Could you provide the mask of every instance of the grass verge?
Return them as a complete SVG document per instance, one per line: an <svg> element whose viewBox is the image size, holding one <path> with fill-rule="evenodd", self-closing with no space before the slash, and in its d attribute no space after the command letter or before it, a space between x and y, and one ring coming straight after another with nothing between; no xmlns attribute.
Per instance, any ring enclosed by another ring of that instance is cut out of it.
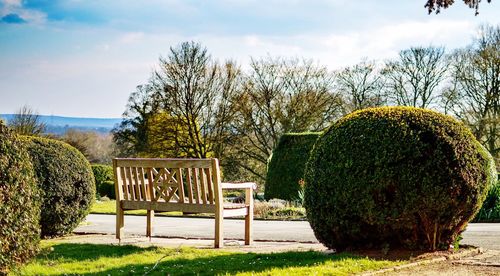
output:
<svg viewBox="0 0 500 276"><path fill-rule="evenodd" d="M206 249L197 249L185 247L177 248L169 248L149 247L145 248L128 245L124 246L87 244L78 244L42 241L42 253L32 262L14 273L24 275L151 275L228 275L303 275L307 274L322 275L346 275L371 270L375 270L403 264L403 261L376 260L348 254L339 254L327 255L320 252L292 252L265 254L249 253L238 253L220 250Z"/></svg>

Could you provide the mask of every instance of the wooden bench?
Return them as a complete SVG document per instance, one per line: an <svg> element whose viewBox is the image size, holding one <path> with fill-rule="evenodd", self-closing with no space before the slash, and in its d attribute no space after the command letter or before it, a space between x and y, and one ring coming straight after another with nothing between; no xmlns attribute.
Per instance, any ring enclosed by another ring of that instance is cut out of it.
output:
<svg viewBox="0 0 500 276"><path fill-rule="evenodd" d="M223 217L245 216L245 244L249 245L252 240L253 200L253 191L256 187L256 183L221 183L219 164L218 159L162 159L140 158L115 158L113 162L116 197L116 238L122 240L125 210L147 210L147 220L146 235L151 238L153 230L152 225L155 211L165 212L172 211L180 211L186 213L215 213L215 248L223 247ZM241 204L225 203L223 199L223 189L245 189L245 202Z"/></svg>

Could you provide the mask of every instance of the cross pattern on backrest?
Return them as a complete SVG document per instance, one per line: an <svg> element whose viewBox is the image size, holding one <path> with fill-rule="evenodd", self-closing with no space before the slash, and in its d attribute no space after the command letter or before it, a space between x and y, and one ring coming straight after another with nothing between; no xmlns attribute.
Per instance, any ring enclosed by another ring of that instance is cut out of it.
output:
<svg viewBox="0 0 500 276"><path fill-rule="evenodd" d="M155 192L154 202L162 199L168 202L172 199L176 202L180 202L179 200L180 198L177 193L179 189L179 181L177 180L179 176L179 170L170 169L170 171L166 168L161 168L158 172L154 167L153 170L154 183L153 185Z"/></svg>

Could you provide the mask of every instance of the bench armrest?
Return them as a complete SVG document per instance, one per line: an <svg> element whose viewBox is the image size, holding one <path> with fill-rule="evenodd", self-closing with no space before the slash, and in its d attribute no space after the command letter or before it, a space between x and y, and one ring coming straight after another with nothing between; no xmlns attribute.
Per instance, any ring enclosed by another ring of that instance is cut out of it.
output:
<svg viewBox="0 0 500 276"><path fill-rule="evenodd" d="M221 188L224 189L249 189L256 190L257 188L257 184L252 182L234 183L230 183L224 182L222 183L221 184Z"/></svg>

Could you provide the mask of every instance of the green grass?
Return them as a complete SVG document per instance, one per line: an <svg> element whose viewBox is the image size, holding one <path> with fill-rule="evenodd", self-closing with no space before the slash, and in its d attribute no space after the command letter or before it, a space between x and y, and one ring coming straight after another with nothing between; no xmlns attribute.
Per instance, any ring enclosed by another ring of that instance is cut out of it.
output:
<svg viewBox="0 0 500 276"><path fill-rule="evenodd" d="M114 200L111 200L107 201L96 201L93 205L91 209L90 213L97 214L115 214L116 212L116 201ZM125 211L125 214L140 215L146 215L146 210L132 210L128 211ZM183 212L165 212L163 213L156 213L156 215L181 216Z"/></svg>
<svg viewBox="0 0 500 276"><path fill-rule="evenodd" d="M124 246L85 244L60 243L42 241L42 253L32 262L14 273L22 275L141 275L149 275L234 275L302 275L306 274L323 275L344 275L379 269L405 263L398 261L377 260L346 254L327 255L319 252L292 252L267 254L241 253L210 249L176 248L164 248L152 247L144 248L128 245ZM153 269L156 263L159 264Z"/></svg>

